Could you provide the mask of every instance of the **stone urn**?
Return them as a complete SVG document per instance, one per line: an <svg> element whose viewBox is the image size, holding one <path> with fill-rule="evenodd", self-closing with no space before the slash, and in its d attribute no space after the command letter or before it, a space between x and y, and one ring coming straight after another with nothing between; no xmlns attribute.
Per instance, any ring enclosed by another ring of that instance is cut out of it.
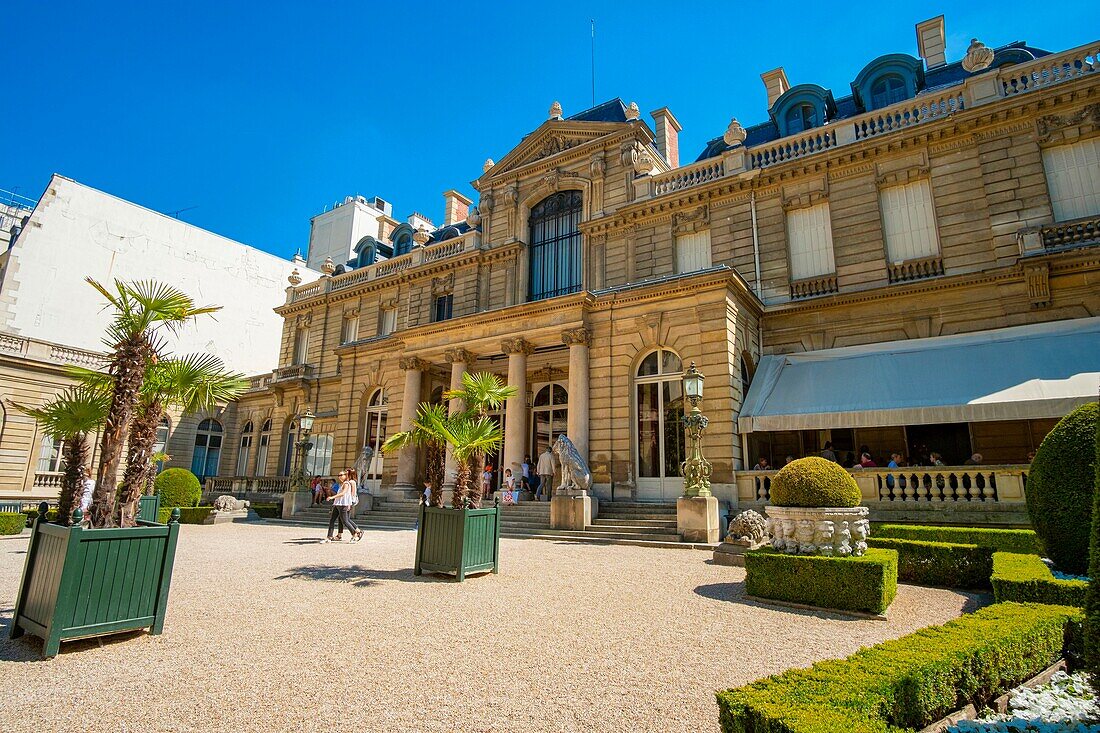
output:
<svg viewBox="0 0 1100 733"><path fill-rule="evenodd" d="M772 547L778 551L791 554L835 556L861 556L866 552L870 526L868 518L869 509L863 506L847 507L791 507L769 506L764 509L767 515L767 525Z"/></svg>

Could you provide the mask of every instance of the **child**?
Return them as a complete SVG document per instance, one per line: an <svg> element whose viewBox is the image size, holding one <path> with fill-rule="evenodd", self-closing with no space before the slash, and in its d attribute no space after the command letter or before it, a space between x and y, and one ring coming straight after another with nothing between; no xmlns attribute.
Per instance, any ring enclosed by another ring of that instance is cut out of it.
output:
<svg viewBox="0 0 1100 733"><path fill-rule="evenodd" d="M515 489L516 483L510 468L506 468L504 473L503 484L504 504L515 504L517 499Z"/></svg>

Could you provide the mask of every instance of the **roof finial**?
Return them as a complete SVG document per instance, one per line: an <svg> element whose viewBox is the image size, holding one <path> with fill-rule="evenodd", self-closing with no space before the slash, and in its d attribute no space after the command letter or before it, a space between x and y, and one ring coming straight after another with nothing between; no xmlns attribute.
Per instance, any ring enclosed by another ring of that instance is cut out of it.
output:
<svg viewBox="0 0 1100 733"><path fill-rule="evenodd" d="M968 48L967 53L961 64L965 70L972 73L986 69L992 64L995 55L994 51L981 42L974 38Z"/></svg>
<svg viewBox="0 0 1100 733"><path fill-rule="evenodd" d="M561 120L562 118L563 112L561 104L555 100L549 109L548 114L550 120Z"/></svg>
<svg viewBox="0 0 1100 733"><path fill-rule="evenodd" d="M636 102L632 101L627 108L625 113L627 121L634 121L640 119L640 109Z"/></svg>
<svg viewBox="0 0 1100 733"><path fill-rule="evenodd" d="M732 118L723 136L724 142L731 147L735 147L742 144L747 137L747 133L745 129L736 118Z"/></svg>
<svg viewBox="0 0 1100 733"><path fill-rule="evenodd" d="M494 160L491 158L487 158L483 165L483 173L488 172L495 164Z"/></svg>

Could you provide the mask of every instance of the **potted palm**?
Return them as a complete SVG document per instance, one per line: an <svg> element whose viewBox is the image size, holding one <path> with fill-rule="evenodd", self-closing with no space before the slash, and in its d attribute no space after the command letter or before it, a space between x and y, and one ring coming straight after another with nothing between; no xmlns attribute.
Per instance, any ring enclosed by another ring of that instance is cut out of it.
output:
<svg viewBox="0 0 1100 733"><path fill-rule="evenodd" d="M462 388L445 392L442 397L447 400L458 399L465 405L465 414L488 419L489 411L500 409L508 399L516 396L517 390L514 386L506 385L497 375L481 372L477 373L465 372L462 377ZM466 500L474 509L480 506L482 495L479 489L486 451L477 449L471 457L470 471L474 479L466 495Z"/></svg>

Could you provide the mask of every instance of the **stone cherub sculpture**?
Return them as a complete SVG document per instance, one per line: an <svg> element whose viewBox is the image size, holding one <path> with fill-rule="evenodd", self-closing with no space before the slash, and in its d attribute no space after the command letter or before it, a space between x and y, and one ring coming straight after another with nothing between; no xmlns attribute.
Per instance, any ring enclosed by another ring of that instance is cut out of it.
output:
<svg viewBox="0 0 1100 733"><path fill-rule="evenodd" d="M736 542L750 546L755 547L763 543L768 535L768 528L763 516L752 510L747 510L738 514L729 524L725 541L730 542Z"/></svg>
<svg viewBox="0 0 1100 733"><path fill-rule="evenodd" d="M244 510L250 508L250 502L246 500L239 500L232 496L228 495L221 495L215 499L213 506L215 511L223 512Z"/></svg>
<svg viewBox="0 0 1100 733"><path fill-rule="evenodd" d="M553 446L552 450L560 465L562 474L561 483L554 493L582 491L590 491L592 484L592 475L586 462L570 439L565 434L559 435Z"/></svg>

